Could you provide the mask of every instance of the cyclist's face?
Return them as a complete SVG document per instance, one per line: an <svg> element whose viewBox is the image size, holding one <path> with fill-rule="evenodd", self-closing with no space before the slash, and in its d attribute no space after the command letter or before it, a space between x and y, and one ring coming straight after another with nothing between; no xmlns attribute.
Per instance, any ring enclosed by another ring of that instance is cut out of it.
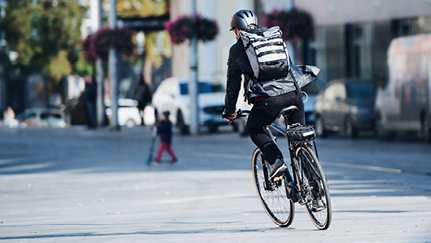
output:
<svg viewBox="0 0 431 243"><path fill-rule="evenodd" d="M236 28L233 30L235 34L237 41L240 37L239 34L240 30Z"/></svg>

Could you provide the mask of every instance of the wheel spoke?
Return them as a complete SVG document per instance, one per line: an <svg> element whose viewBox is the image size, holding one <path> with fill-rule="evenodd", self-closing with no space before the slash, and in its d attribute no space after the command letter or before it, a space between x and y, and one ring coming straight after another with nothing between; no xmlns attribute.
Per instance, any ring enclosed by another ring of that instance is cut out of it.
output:
<svg viewBox="0 0 431 243"><path fill-rule="evenodd" d="M257 149L253 156L253 174L257 191L263 206L268 215L273 221L273 222L282 227L286 227L290 225L293 220L294 210L294 205L291 201L287 196L286 185L286 181L284 177L280 180L276 181L266 181L266 178L268 178L268 169L265 169L260 151Z"/></svg>
<svg viewBox="0 0 431 243"><path fill-rule="evenodd" d="M302 192L304 193L303 198L308 213L312 221L318 229L326 229L329 227L332 216L332 210L328 187L319 162L310 147L299 147L296 153L302 166L303 180L304 190Z"/></svg>

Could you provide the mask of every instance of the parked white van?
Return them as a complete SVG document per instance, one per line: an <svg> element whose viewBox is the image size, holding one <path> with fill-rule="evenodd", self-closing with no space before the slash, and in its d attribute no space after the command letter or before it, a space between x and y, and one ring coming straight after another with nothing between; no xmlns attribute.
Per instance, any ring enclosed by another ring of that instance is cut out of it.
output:
<svg viewBox="0 0 431 243"><path fill-rule="evenodd" d="M397 38L392 41L387 52L387 66L379 82L378 87L375 106L376 118L376 128L377 136L381 139L390 139L394 137L397 132L419 132L423 134L425 141L430 142L431 138L430 126L431 116L430 112L431 90L431 33L424 35L420 35Z"/></svg>

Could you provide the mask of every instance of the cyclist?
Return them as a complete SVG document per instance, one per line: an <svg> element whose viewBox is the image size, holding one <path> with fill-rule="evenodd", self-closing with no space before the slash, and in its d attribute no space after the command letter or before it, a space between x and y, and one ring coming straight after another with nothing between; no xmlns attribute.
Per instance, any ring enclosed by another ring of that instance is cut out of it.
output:
<svg viewBox="0 0 431 243"><path fill-rule="evenodd" d="M296 90L292 90L292 86L281 82L274 82L272 88L277 91L277 95L271 96L267 94L256 94L254 98L248 99L249 103L253 104L246 126L251 139L263 153L267 161L272 167L270 174L271 178L280 176L288 170L284 162L281 152L264 130L265 126L271 124L277 117L278 112L285 106L295 105L300 109L293 112L289 118L289 124L298 123L305 124L304 107L302 99L302 94ZM230 125L237 116L236 109L236 105L243 75L244 75L244 88L254 77L252 68L244 48L240 35L240 31L252 28L266 28L264 27L259 27L256 15L250 10L240 10L233 15L230 22L231 30L236 34L237 42L231 46L229 53L227 73L227 85L225 100L225 107L224 116ZM287 173L289 181L292 182L293 180L289 173Z"/></svg>

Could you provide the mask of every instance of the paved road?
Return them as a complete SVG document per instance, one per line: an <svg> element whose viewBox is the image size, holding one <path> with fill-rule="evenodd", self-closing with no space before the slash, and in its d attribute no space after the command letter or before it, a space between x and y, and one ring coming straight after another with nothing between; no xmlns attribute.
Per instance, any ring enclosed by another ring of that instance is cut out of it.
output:
<svg viewBox="0 0 431 243"><path fill-rule="evenodd" d="M150 139L150 127L138 127L115 132L104 129L89 131L82 127L71 127L64 129L14 129L0 128L0 241L11 242L269 242L273 241L300 242L431 242L431 175L430 147L417 141L398 141L383 143L367 137L352 141L337 137L317 141L324 170L329 181L333 205L333 221L329 230L321 231L315 229L303 208L297 205L297 211L293 224L288 228L280 228L274 225L263 211L254 189L250 169L250 155L254 147L248 138L241 138L226 129L217 134L181 137L175 134L174 149L182 163L174 166L169 163L167 156L160 166L146 164Z"/></svg>

